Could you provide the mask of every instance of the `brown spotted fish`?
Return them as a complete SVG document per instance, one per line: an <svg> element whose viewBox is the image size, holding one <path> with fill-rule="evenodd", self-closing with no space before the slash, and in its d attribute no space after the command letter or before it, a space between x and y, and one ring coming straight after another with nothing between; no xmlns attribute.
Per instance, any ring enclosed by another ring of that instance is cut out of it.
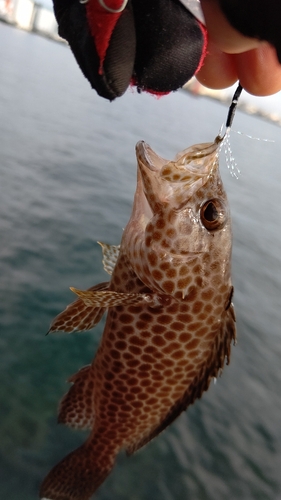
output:
<svg viewBox="0 0 281 500"><path fill-rule="evenodd" d="M111 247L102 243L104 267L111 276L111 280L84 291L72 289L80 297L54 320L50 331L62 330L68 332L93 328L107 309L107 318L101 342L92 364L83 368L69 379L72 385L60 404L59 421L75 428L90 429L90 435L83 445L71 453L52 469L42 484L40 495L44 500L88 500L110 472L119 451L123 448L130 455L164 430L183 411L207 390L211 380L220 374L225 362L229 361L231 343L235 340L235 319L232 301L233 289L231 281L231 219L226 195L219 172L218 153L223 138L217 137L213 143L195 145L178 154L174 161L167 161L156 155L146 143L140 141L136 147L138 166L137 186L131 218L124 231L120 247Z"/></svg>

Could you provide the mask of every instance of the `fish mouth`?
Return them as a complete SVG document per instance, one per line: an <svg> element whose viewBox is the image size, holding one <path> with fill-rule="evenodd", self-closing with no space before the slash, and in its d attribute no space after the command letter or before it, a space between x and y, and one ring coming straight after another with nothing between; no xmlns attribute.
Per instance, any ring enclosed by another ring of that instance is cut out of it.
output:
<svg viewBox="0 0 281 500"><path fill-rule="evenodd" d="M201 178L209 174L212 169L212 159L217 156L222 142L224 138L218 135L212 143L205 143L194 145L177 154L174 160L167 160L155 153L148 144L143 141L139 141L136 146L136 153L138 162L148 170L160 174L160 177L174 183L181 182L189 182L191 184L199 178Z"/></svg>
<svg viewBox="0 0 281 500"><path fill-rule="evenodd" d="M157 172L159 172L164 165L169 161L167 160L166 160L153 151L151 147L144 141L139 141L136 146L136 154L138 161L142 162L144 164L151 170Z"/></svg>
<svg viewBox="0 0 281 500"><path fill-rule="evenodd" d="M211 175L215 175L218 169L218 155L222 139L219 135L213 143L208 143L198 144L190 147L180 153L171 161L164 159L153 151L148 144L143 141L138 142L136 146L136 153L140 175L142 180L143 190L153 213L157 210L157 206L169 203L176 209L188 201L197 190L205 184Z"/></svg>

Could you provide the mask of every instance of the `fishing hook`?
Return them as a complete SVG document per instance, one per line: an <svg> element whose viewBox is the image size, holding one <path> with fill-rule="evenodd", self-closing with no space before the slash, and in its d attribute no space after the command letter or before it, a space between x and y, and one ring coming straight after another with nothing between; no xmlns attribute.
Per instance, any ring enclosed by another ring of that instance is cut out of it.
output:
<svg viewBox="0 0 281 500"><path fill-rule="evenodd" d="M226 129L230 129L231 128L235 113L239 98L243 89L243 88L239 82L238 86L233 96L229 109L226 122Z"/></svg>

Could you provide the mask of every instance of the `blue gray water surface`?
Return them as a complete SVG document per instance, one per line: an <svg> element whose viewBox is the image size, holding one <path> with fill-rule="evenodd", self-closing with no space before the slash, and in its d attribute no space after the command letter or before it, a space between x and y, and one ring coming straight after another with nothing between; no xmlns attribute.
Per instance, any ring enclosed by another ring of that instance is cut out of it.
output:
<svg viewBox="0 0 281 500"><path fill-rule="evenodd" d="M67 389L66 378L92 360L102 329L102 324L89 333L46 335L51 319L74 298L68 287L86 288L106 279L101 263L101 251L96 240L117 244L129 217L136 181L135 143L143 138L163 157L171 158L179 151L194 143L213 141L225 119L227 109L218 103L179 92L158 100L148 95L129 92L117 102L109 103L99 98L84 79L67 47L5 25L0 25L0 53L1 67L0 92L0 381L0 498L11 500L32 500L38 497L39 484L51 466L85 439L85 435L56 424L57 403ZM238 112L233 127L249 135L275 140L274 143L252 140L243 135L232 134L232 149L242 174L238 180L231 178L222 156L221 169L231 205L234 228L233 273L239 342L232 352L231 362L215 385L165 432L145 448L129 459L121 453L114 471L94 497L99 500L276 500L281 498L281 305L280 301L281 279L281 130L271 124Z"/></svg>

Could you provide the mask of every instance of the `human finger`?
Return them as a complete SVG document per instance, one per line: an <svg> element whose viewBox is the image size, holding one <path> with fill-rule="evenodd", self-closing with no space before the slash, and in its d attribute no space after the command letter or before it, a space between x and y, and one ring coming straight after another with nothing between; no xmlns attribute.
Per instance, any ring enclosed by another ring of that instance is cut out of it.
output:
<svg viewBox="0 0 281 500"><path fill-rule="evenodd" d="M212 89L222 89L230 86L239 80L241 84L249 93L259 96L266 96L271 95L281 90L281 66L278 60L274 47L266 43L262 44L256 49L237 54L227 54L218 49L215 44L209 41L207 52L204 62L204 64L196 76L199 82L205 86Z"/></svg>
<svg viewBox="0 0 281 500"><path fill-rule="evenodd" d="M207 51L203 65L196 75L197 80L203 85L212 89L221 89L229 87L237 81L238 77L234 62L230 55L223 52L210 40L208 42Z"/></svg>
<svg viewBox="0 0 281 500"><path fill-rule="evenodd" d="M281 90L281 66L278 60L275 48L270 45L271 44L264 43L256 49L239 54L233 54L232 57L238 78L243 88L253 95L262 96L271 95Z"/></svg>

